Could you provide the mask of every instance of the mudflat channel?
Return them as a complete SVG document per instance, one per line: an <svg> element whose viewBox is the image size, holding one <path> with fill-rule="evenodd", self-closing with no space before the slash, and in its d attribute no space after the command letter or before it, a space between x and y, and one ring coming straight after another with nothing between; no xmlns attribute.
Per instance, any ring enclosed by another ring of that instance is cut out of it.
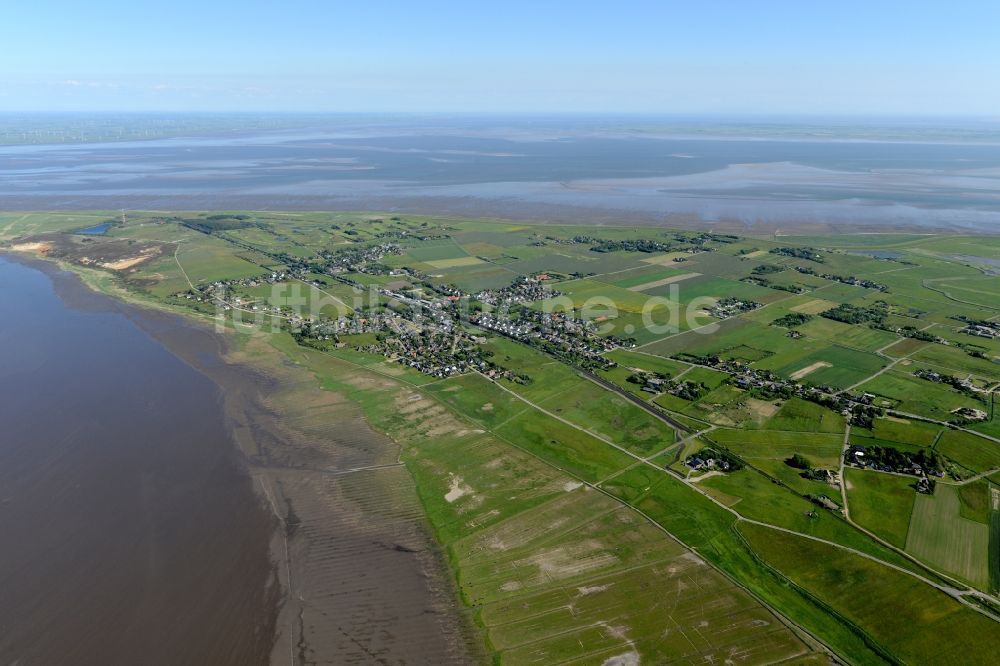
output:
<svg viewBox="0 0 1000 666"><path fill-rule="evenodd" d="M467 617L460 608L442 557L432 540L409 473L398 462L398 445L370 428L356 405L344 396L320 389L312 375L250 339L239 341L177 315L139 308L89 290L76 277L49 264L0 254L0 523L0 662L23 664L232 664L471 663L483 658Z"/></svg>

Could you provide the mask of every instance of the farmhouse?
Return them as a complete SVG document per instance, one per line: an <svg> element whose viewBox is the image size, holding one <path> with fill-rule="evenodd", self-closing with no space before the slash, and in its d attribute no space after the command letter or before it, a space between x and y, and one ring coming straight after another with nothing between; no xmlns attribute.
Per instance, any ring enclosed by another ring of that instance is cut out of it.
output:
<svg viewBox="0 0 1000 666"><path fill-rule="evenodd" d="M988 419L988 413L983 410L969 407L960 407L950 412L964 418L972 420L981 421Z"/></svg>

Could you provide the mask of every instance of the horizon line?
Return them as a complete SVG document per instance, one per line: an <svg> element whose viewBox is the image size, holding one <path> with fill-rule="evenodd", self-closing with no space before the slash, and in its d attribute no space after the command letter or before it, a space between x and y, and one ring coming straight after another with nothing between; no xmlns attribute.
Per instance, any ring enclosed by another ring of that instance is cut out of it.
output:
<svg viewBox="0 0 1000 666"><path fill-rule="evenodd" d="M604 118L614 117L692 120L712 119L719 120L798 119L829 120L860 119L879 120L883 119L912 120L972 120L1000 122L1000 114L966 114L869 112L833 112L825 113L803 112L690 112L644 111L509 110L501 111L467 110L401 111L377 110L276 110L162 109L24 109L0 109L0 115L175 115L280 116L341 116L362 115L410 117L431 116L522 117L581 117Z"/></svg>

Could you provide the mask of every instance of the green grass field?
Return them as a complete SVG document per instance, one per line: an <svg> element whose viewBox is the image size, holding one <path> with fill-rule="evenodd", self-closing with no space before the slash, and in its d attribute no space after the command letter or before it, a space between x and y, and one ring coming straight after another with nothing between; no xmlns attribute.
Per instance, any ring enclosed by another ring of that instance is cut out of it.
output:
<svg viewBox="0 0 1000 666"><path fill-rule="evenodd" d="M906 550L921 559L931 563L985 590L989 589L990 577L988 566L989 542L989 529L987 525L970 520L960 515L961 504L958 490L953 486L938 484L933 496L918 494L915 499L906 540Z"/></svg>
<svg viewBox="0 0 1000 666"><path fill-rule="evenodd" d="M875 419L873 430L873 435L879 439L923 446L930 446L934 444L942 431L942 427L934 424L913 420L892 417Z"/></svg>
<svg viewBox="0 0 1000 666"><path fill-rule="evenodd" d="M845 477L851 517L860 525L901 548L906 546L916 494L913 487L915 479L871 471L846 468Z"/></svg>
<svg viewBox="0 0 1000 666"><path fill-rule="evenodd" d="M798 585L804 587L844 619L877 641L890 655L907 663L961 663L970 654L988 654L995 649L1000 639L994 622L913 578L856 555L809 540L752 525L741 525L740 529L763 559ZM939 631L928 632L924 628L930 618Z"/></svg>
<svg viewBox="0 0 1000 666"><path fill-rule="evenodd" d="M845 422L842 415L820 405L797 398L793 398L782 405L781 409L767 422L766 429L808 432L844 432Z"/></svg>
<svg viewBox="0 0 1000 666"><path fill-rule="evenodd" d="M811 368L816 368L799 376L803 382L815 385L829 385L835 388L845 388L862 381L871 376L887 364L879 356L838 345L830 345L776 370L781 376L794 377Z"/></svg>
<svg viewBox="0 0 1000 666"><path fill-rule="evenodd" d="M939 420L947 420L952 418L951 411L964 406L974 407L977 402L941 384L930 382L917 378L910 374L892 369L861 385L858 389L877 395L876 404L887 406L901 411Z"/></svg>
<svg viewBox="0 0 1000 666"><path fill-rule="evenodd" d="M967 432L952 430L945 430L942 434L936 448L940 453L970 470L976 473L1000 469L1000 443L989 440Z"/></svg>
<svg viewBox="0 0 1000 666"><path fill-rule="evenodd" d="M990 523L990 514L992 510L992 494L990 481L984 480L968 483L957 487L960 503L960 515L964 518L987 525Z"/></svg>
<svg viewBox="0 0 1000 666"><path fill-rule="evenodd" d="M691 272L680 268L668 268L653 266L642 266L637 268L614 274L607 274L599 278L601 282L605 282L621 288L629 289L648 284L661 280L687 274Z"/></svg>
<svg viewBox="0 0 1000 666"><path fill-rule="evenodd" d="M843 436L841 434L751 430L727 429L721 428L712 432L710 437L739 455L748 459L763 458L782 461L797 453L804 455L818 467L827 468L834 468L838 465Z"/></svg>
<svg viewBox="0 0 1000 666"><path fill-rule="evenodd" d="M865 351L874 351L890 344L899 339L894 333L861 326L854 326L821 317L815 317L809 322L797 328L803 335L833 342L843 346Z"/></svg>
<svg viewBox="0 0 1000 666"><path fill-rule="evenodd" d="M416 246L408 249L407 254L418 261L423 262L428 262L457 259L469 256L461 247L449 239L440 241L425 241L420 243Z"/></svg>

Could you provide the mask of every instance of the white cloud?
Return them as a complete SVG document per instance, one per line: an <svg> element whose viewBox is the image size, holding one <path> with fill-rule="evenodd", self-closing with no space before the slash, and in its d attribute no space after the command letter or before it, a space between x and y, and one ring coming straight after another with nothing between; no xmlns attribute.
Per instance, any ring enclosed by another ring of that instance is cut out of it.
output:
<svg viewBox="0 0 1000 666"><path fill-rule="evenodd" d="M116 89L120 87L120 84L114 82L100 81L83 81L75 79L67 79L59 82L59 85L77 88L79 87L90 88L101 88Z"/></svg>

